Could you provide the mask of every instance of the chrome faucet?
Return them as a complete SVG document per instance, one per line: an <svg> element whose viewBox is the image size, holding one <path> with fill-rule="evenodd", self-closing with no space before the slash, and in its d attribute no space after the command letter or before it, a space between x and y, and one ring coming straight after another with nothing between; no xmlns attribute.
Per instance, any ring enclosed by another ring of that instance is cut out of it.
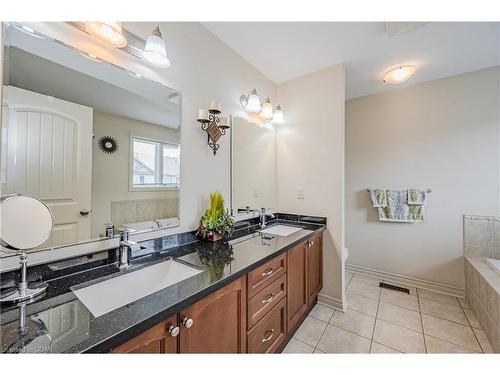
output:
<svg viewBox="0 0 500 375"><path fill-rule="evenodd" d="M261 208L260 213L260 225L261 229L264 229L266 225L266 219L268 216L272 219L275 218L275 215L271 213L266 213L266 209L265 208Z"/></svg>
<svg viewBox="0 0 500 375"><path fill-rule="evenodd" d="M130 229L120 229L120 242L118 252L119 259L118 263L118 267L121 271L127 269L130 265L130 260L132 252L136 251L140 249L140 245L136 242L129 240L129 234L134 231Z"/></svg>

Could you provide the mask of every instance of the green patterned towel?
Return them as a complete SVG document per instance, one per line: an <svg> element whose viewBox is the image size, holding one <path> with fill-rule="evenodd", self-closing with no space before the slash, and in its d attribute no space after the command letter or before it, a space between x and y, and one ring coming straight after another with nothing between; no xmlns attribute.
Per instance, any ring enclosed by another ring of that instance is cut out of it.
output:
<svg viewBox="0 0 500 375"><path fill-rule="evenodd" d="M424 190L410 189L409 188L407 192L408 196L408 205L424 205L426 204L427 192Z"/></svg>
<svg viewBox="0 0 500 375"><path fill-rule="evenodd" d="M372 201L373 207L377 208L382 207L387 207L387 204L386 191L382 189L373 189L371 190L370 191L370 196Z"/></svg>
<svg viewBox="0 0 500 375"><path fill-rule="evenodd" d="M385 195L386 195L387 207L378 207L379 219L381 221L411 223L420 223L424 222L424 205L408 205L408 190L387 190Z"/></svg>

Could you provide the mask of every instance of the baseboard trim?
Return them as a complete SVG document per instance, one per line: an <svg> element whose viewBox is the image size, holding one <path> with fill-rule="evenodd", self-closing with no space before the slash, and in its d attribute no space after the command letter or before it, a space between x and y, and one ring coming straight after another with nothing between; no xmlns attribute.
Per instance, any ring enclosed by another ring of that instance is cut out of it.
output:
<svg viewBox="0 0 500 375"><path fill-rule="evenodd" d="M318 296L318 303L341 311L345 311L344 307L345 307L343 302L342 299L341 299L323 294L320 293Z"/></svg>
<svg viewBox="0 0 500 375"><path fill-rule="evenodd" d="M417 278L396 274L386 272L364 267L352 265L346 265L346 270L355 273L363 274L369 276L385 280L403 284L419 288L463 298L465 297L465 290L447 284L435 282Z"/></svg>

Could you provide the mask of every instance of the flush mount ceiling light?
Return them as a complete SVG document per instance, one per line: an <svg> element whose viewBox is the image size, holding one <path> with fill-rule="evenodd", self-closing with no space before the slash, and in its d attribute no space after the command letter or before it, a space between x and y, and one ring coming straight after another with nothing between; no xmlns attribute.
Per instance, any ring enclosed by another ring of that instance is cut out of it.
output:
<svg viewBox="0 0 500 375"><path fill-rule="evenodd" d="M283 112L280 105L277 105L275 109L274 110L273 120L272 122L277 124L281 124L285 122Z"/></svg>
<svg viewBox="0 0 500 375"><path fill-rule="evenodd" d="M273 118L273 107L271 103L270 98L266 98L266 99L262 107L260 114L264 119L268 120L272 120Z"/></svg>
<svg viewBox="0 0 500 375"><path fill-rule="evenodd" d="M257 113L261 111L262 107L260 100L260 98L257 93L256 89L254 89L247 95L241 95L240 98L240 103L244 109L248 112Z"/></svg>
<svg viewBox="0 0 500 375"><path fill-rule="evenodd" d="M151 36L147 38L145 47L143 52L143 56L144 60L153 65L157 67L168 68L171 64L171 63L167 56L166 47L165 42L163 41L159 26L156 26L153 31Z"/></svg>
<svg viewBox="0 0 500 375"><path fill-rule="evenodd" d="M415 74L416 70L415 66L409 65L402 65L391 69L385 72L383 78L384 82L392 84L397 84L402 83L408 80Z"/></svg>
<svg viewBox="0 0 500 375"><path fill-rule="evenodd" d="M93 22L86 22L85 27L88 33L95 37L101 41L107 44L115 47L122 48L127 45L127 40L123 34L122 29L121 22L114 21L102 22L95 21Z"/></svg>

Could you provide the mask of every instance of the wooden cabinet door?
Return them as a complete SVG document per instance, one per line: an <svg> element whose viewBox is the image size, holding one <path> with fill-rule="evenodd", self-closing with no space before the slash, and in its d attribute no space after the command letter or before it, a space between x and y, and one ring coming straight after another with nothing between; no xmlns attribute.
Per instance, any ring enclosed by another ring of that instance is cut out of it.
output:
<svg viewBox="0 0 500 375"><path fill-rule="evenodd" d="M306 243L302 243L287 252L287 315L288 331L293 330L295 326L301 319L308 309L307 267L307 252L308 248Z"/></svg>
<svg viewBox="0 0 500 375"><path fill-rule="evenodd" d="M179 353L246 353L246 277L242 277L208 296L184 310L179 315L181 331L179 337ZM191 328L187 328L190 324L183 323L190 319Z"/></svg>
<svg viewBox="0 0 500 375"><path fill-rule="evenodd" d="M170 333L170 329L177 326L177 315L174 316L146 331L112 350L112 353L119 353L123 354L128 353L145 354L177 353L177 337L173 337Z"/></svg>
<svg viewBox="0 0 500 375"><path fill-rule="evenodd" d="M308 304L311 305L315 300L319 293L322 288L322 274L323 270L322 259L322 234L314 237L308 241L307 257L308 277Z"/></svg>

